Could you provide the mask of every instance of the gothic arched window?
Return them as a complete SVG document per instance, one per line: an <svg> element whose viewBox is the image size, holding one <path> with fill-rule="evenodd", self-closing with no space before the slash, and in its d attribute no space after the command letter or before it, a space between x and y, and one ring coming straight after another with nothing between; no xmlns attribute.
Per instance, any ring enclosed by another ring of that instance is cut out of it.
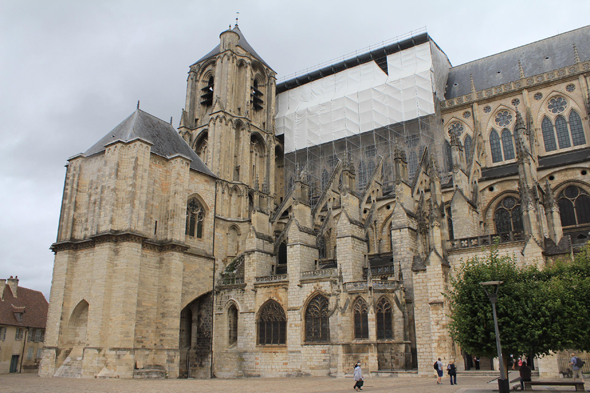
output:
<svg viewBox="0 0 590 393"><path fill-rule="evenodd" d="M203 237L203 223L205 215L205 211L197 198L193 198L188 201L187 207L186 220L186 225L185 234L189 236L196 237L200 239Z"/></svg>
<svg viewBox="0 0 590 393"><path fill-rule="evenodd" d="M557 150L557 146L552 122L546 117L543 118L541 129L542 127L542 131L545 149L546 152Z"/></svg>
<svg viewBox="0 0 590 393"><path fill-rule="evenodd" d="M196 141L194 149L197 154L202 161L206 164L207 164L208 141L208 132L204 131L199 137Z"/></svg>
<svg viewBox="0 0 590 393"><path fill-rule="evenodd" d="M495 211L494 218L497 233L518 232L522 232L523 230L522 214L520 201L514 197L508 196L501 201L497 206Z"/></svg>
<svg viewBox="0 0 590 393"><path fill-rule="evenodd" d="M318 241L318 254L319 259L325 259L326 257L326 242L324 237L322 236L321 235Z"/></svg>
<svg viewBox="0 0 590 393"><path fill-rule="evenodd" d="M368 324L368 309L367 304L363 299L359 297L355 302L353 306L354 320L354 331L355 339L369 339Z"/></svg>
<svg viewBox="0 0 590 393"><path fill-rule="evenodd" d="M510 160L515 158L515 155L513 141L511 132L507 129L502 130L502 141L504 157L504 160Z"/></svg>
<svg viewBox="0 0 590 393"><path fill-rule="evenodd" d="M410 151L408 159L408 176L409 180L412 180L415 176L418 164L418 161L416 152L412 151Z"/></svg>
<svg viewBox="0 0 590 393"><path fill-rule="evenodd" d="M367 173L367 167L364 161L362 159L359 164L358 175L358 184L357 189L360 190L364 189L366 185L368 176Z"/></svg>
<svg viewBox="0 0 590 393"><path fill-rule="evenodd" d="M590 197L588 193L576 186L568 186L559 194L558 203L562 225L564 227L586 224L590 223Z"/></svg>
<svg viewBox="0 0 590 393"><path fill-rule="evenodd" d="M452 152L450 144L448 140L445 140L444 145L444 157L445 171L448 172L452 171L453 164L452 157Z"/></svg>
<svg viewBox="0 0 590 393"><path fill-rule="evenodd" d="M258 345L282 345L286 343L286 317L283 309L280 304L273 300L269 300L260 308L258 319Z"/></svg>
<svg viewBox="0 0 590 393"><path fill-rule="evenodd" d="M469 135L468 134L465 138L464 142L464 146L466 157L467 164L471 162L471 157L472 141L472 137Z"/></svg>
<svg viewBox="0 0 590 393"><path fill-rule="evenodd" d="M494 163L503 161L502 150L502 148L499 135L495 129L492 129L489 139L490 141L490 146L492 157L492 162Z"/></svg>
<svg viewBox="0 0 590 393"><path fill-rule="evenodd" d="M570 137L568 128L567 123L564 117L560 115L558 115L555 121L555 127L557 135L558 144L560 149L567 148L571 147Z"/></svg>
<svg viewBox="0 0 590 393"><path fill-rule="evenodd" d="M384 296L378 301L376 309L377 329L377 339L393 339L393 331L392 324L393 316L391 304Z"/></svg>
<svg viewBox="0 0 590 393"><path fill-rule="evenodd" d="M237 342L238 334L238 311L236 306L233 303L228 310L228 330L229 336L228 340L229 346Z"/></svg>
<svg viewBox="0 0 590 393"><path fill-rule="evenodd" d="M201 98L201 104L207 106L211 106L213 102L214 82L214 77L212 76L210 77L209 77L207 85L203 88L200 90L202 91Z"/></svg>
<svg viewBox="0 0 590 393"><path fill-rule="evenodd" d="M574 146L585 145L586 141L582 124L580 117L576 111L572 110L569 116L569 122L572 138L573 144Z"/></svg>
<svg viewBox="0 0 590 393"><path fill-rule="evenodd" d="M328 174L327 170L324 169L321 176L321 187L322 193L326 188L330 179L330 175Z"/></svg>
<svg viewBox="0 0 590 393"><path fill-rule="evenodd" d="M327 342L330 340L329 321L329 314L328 309L329 301L325 296L317 295L310 302L306 310L305 317L305 342Z"/></svg>

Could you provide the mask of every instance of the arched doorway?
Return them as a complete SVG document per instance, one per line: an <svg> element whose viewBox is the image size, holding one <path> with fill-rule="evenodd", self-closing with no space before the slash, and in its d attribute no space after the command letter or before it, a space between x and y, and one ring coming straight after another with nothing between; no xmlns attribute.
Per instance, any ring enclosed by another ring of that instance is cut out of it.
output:
<svg viewBox="0 0 590 393"><path fill-rule="evenodd" d="M181 312L180 319L179 350L180 350L180 377L189 378L210 378L211 362L212 328L212 306L213 306L211 293L207 293L190 302Z"/></svg>

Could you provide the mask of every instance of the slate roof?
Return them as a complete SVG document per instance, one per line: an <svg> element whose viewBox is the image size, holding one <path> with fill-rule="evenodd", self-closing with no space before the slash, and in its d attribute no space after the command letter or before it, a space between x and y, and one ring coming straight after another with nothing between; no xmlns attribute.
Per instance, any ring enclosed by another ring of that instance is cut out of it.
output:
<svg viewBox="0 0 590 393"><path fill-rule="evenodd" d="M137 110L122 122L84 153L85 157L102 152L106 150L106 146L116 141L128 142L137 139L142 139L152 143L151 151L156 154L168 158L176 154L180 154L192 160L190 164L191 169L195 170L213 177L216 177L194 151L178 133L172 125L158 118L143 111L138 108Z"/></svg>
<svg viewBox="0 0 590 393"><path fill-rule="evenodd" d="M251 46L245 38L238 26L236 26L230 30L225 31L231 31L236 32L239 36L238 46L239 46L243 49L249 53L266 66L272 69L256 52ZM208 53L203 57L193 64L196 64L205 60L213 57L220 53L221 44L218 44L213 50Z"/></svg>
<svg viewBox="0 0 590 393"><path fill-rule="evenodd" d="M467 63L451 68L448 77L445 98L449 99L471 93L470 75L473 76L474 85L477 91L521 79L518 63L520 59L525 77L529 77L569 66L576 63L573 45L575 45L582 62L590 59L590 25L578 29L535 42Z"/></svg>
<svg viewBox="0 0 590 393"><path fill-rule="evenodd" d="M5 284L3 295L3 300L0 300L0 325L5 325L38 328L45 328L48 308L48 303L44 296L41 292L18 286L17 291L17 297L15 298L8 284ZM22 312L22 323L18 322L14 313L17 312Z"/></svg>

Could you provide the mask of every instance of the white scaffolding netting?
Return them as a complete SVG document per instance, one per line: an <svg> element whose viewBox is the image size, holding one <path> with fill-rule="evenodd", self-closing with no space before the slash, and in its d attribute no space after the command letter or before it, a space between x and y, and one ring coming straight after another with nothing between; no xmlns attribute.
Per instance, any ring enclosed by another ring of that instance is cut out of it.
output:
<svg viewBox="0 0 590 393"><path fill-rule="evenodd" d="M393 182L393 148L395 144L402 145L406 148L410 176L414 173L421 154L425 147L439 155L442 135L440 128L440 117L437 102L442 96L450 65L446 57L431 40L387 55L387 73L374 61L369 61L284 91L277 96L276 134L284 135L285 151L285 174L287 188L296 172L305 168L310 186L310 201L319 196L338 159L352 159L357 169L357 185L359 190L363 189L376 167L379 156L383 159L383 183ZM439 159L439 167L444 162Z"/></svg>

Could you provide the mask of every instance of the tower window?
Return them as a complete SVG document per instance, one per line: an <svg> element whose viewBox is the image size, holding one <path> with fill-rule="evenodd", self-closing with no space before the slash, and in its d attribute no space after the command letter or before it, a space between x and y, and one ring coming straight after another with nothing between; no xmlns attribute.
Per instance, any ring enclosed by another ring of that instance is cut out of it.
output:
<svg viewBox="0 0 590 393"><path fill-rule="evenodd" d="M186 235L199 238L200 240L203 236L203 225L204 217L205 213L203 208L197 199L193 198L194 199L189 200L187 207L186 222Z"/></svg>
<svg viewBox="0 0 590 393"><path fill-rule="evenodd" d="M262 110L264 101L262 99L263 94L258 88L258 82L255 78L252 88L251 97L251 101L253 106L256 111Z"/></svg>
<svg viewBox="0 0 590 393"><path fill-rule="evenodd" d="M213 76L211 76L208 81L207 86L201 89L202 93L201 98L201 104L207 106L211 106L213 102L214 80Z"/></svg>

